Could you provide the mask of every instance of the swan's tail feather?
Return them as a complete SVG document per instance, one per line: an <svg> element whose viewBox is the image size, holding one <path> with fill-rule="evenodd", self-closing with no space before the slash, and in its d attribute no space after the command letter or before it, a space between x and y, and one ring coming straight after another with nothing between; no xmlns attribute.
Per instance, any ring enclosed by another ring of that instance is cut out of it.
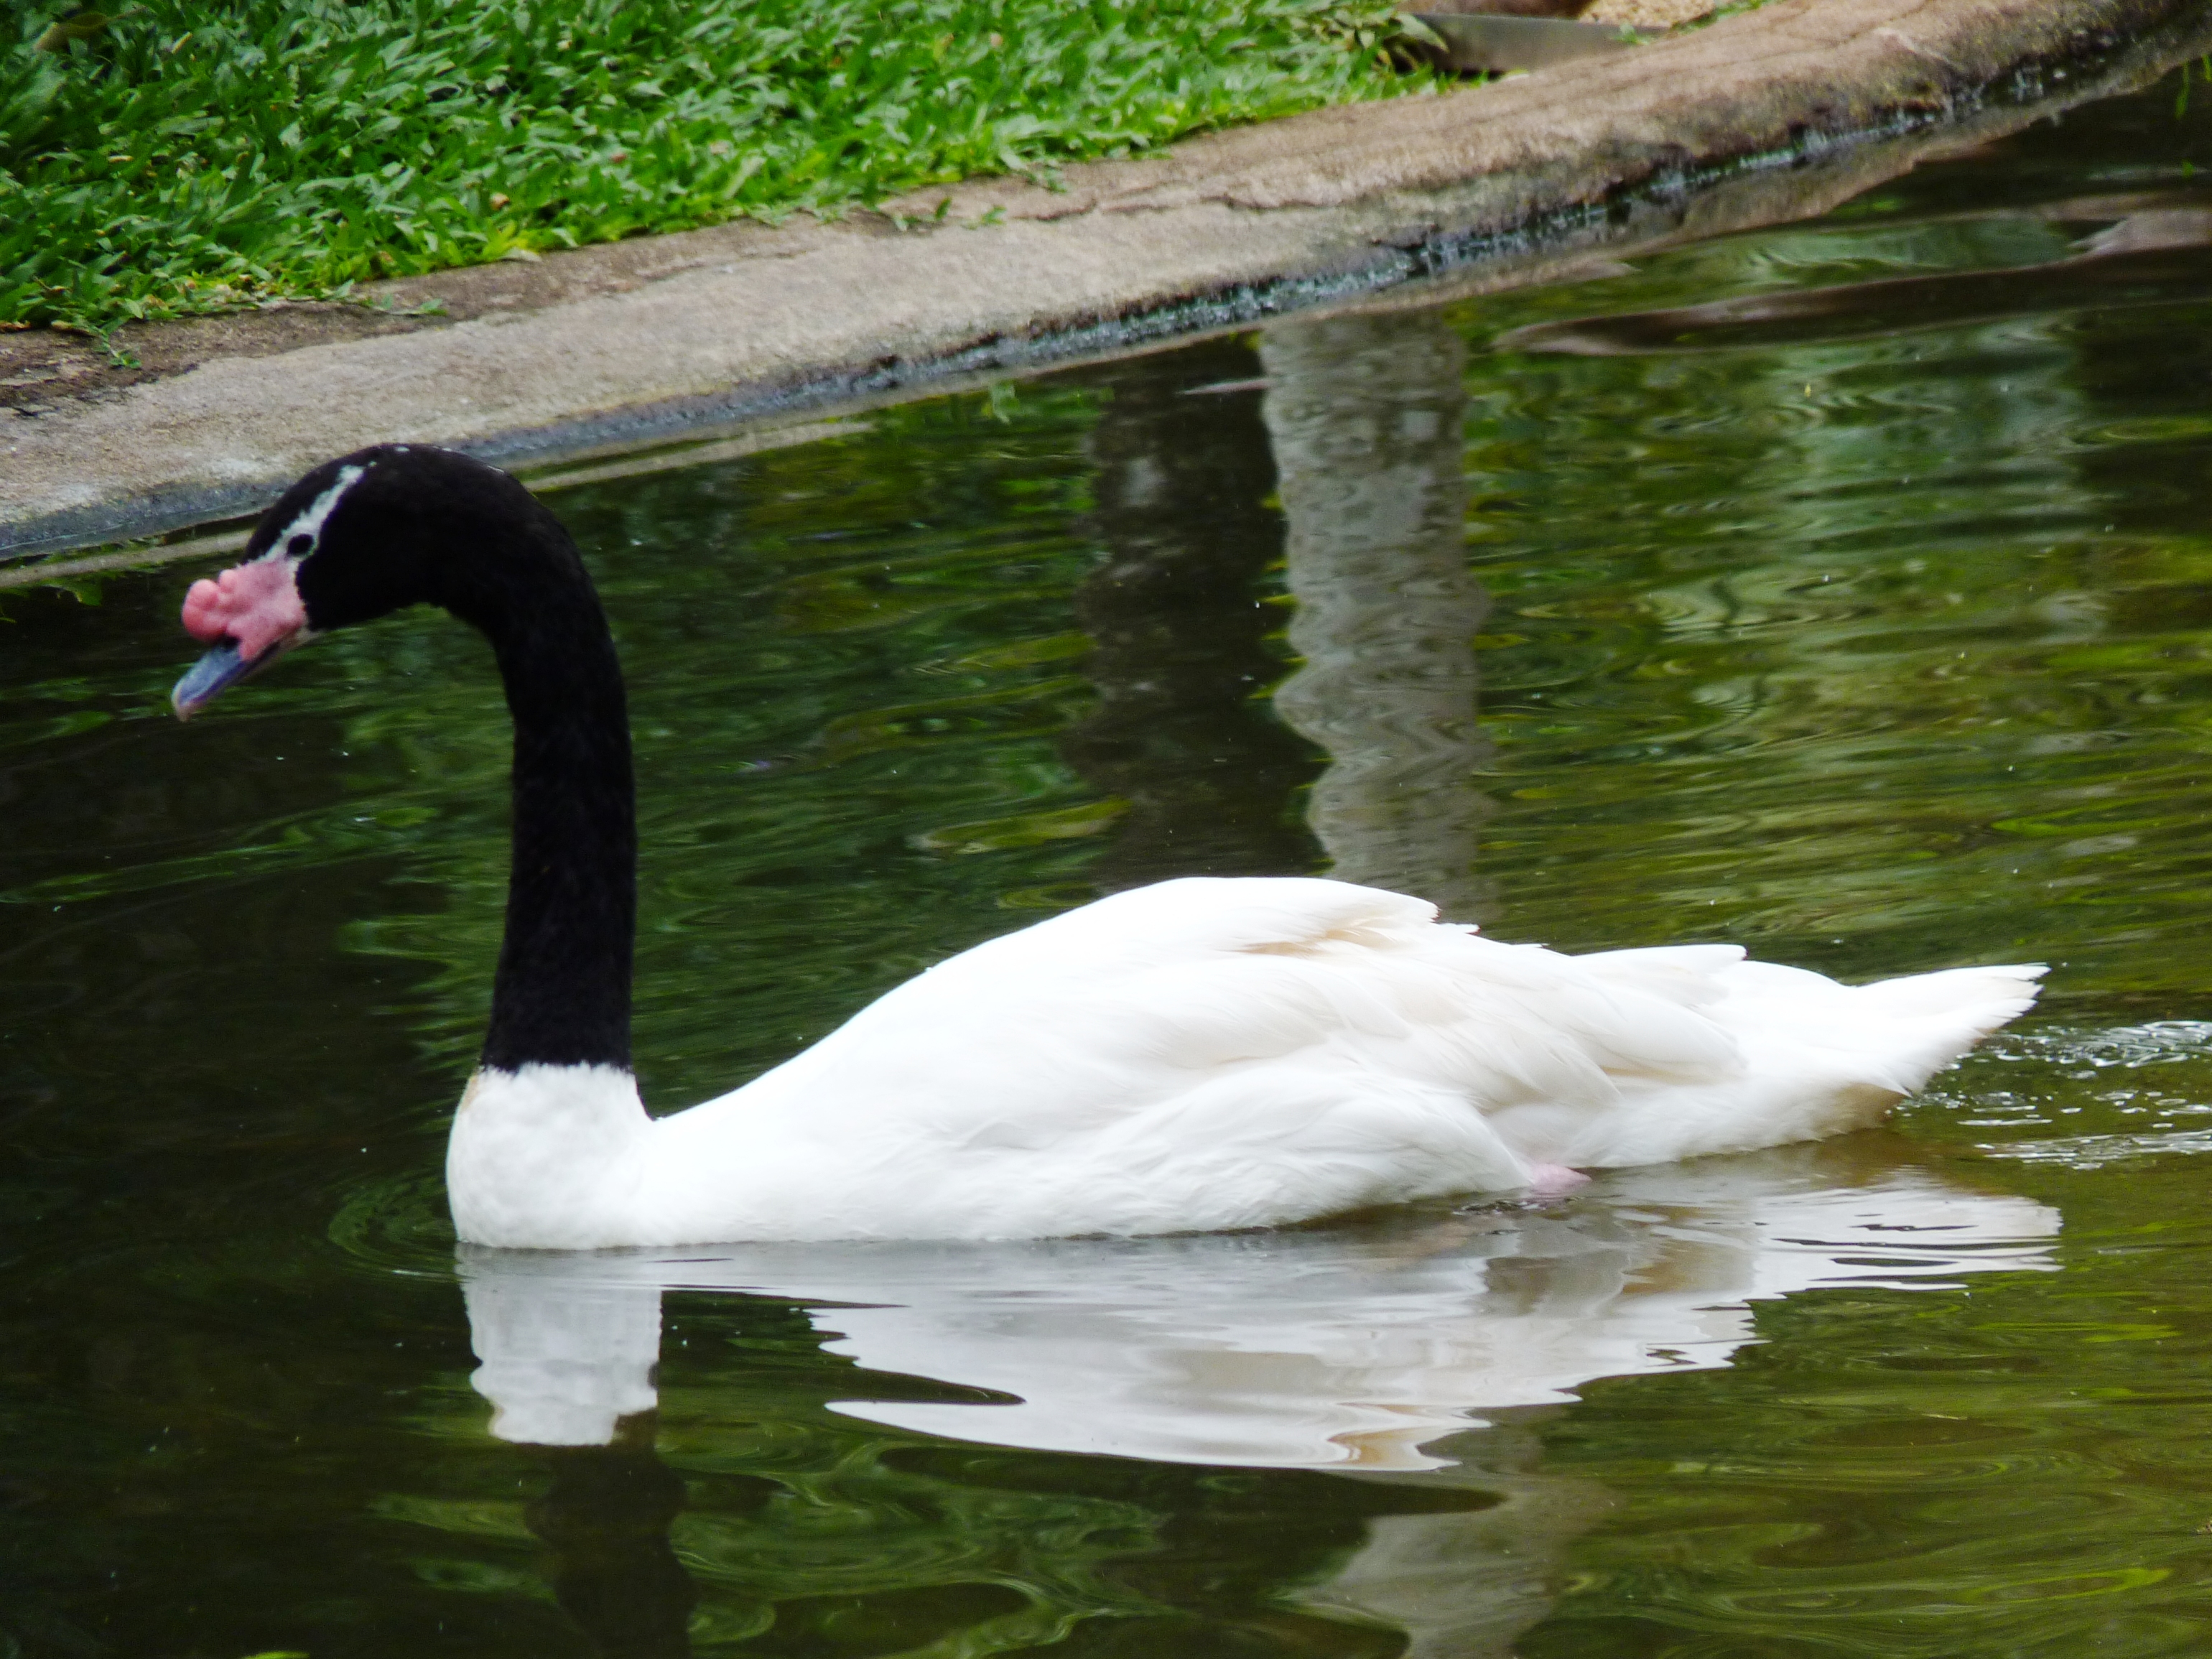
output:
<svg viewBox="0 0 2212 1659"><path fill-rule="evenodd" d="M2032 1006L2039 990L2036 982L2049 971L2045 963L1981 966L1939 971L1880 981L1861 988L1861 995L1876 1006L1894 1008L1898 1012L1926 1016L2003 1009L1990 1015L1990 1023L1979 1028L1985 1036Z"/></svg>
<svg viewBox="0 0 2212 1659"><path fill-rule="evenodd" d="M1858 997L1881 1016L1895 1044L1883 1056L1889 1075L1883 1081L1907 1094L2033 1005L2040 988L2036 982L2048 971L2045 964L2008 964L1948 970L1887 981L1859 988Z"/></svg>
<svg viewBox="0 0 2212 1659"><path fill-rule="evenodd" d="M2034 1001L2041 966L2022 965L1948 970L1851 988L1807 970L1747 961L1723 971L1724 995L1709 1006L1708 1016L1741 1046L1733 1074L1688 1085L1655 1070L1636 1079L1620 1076L1626 1110L1590 1115L1570 1133L1554 1132L1540 1156L1578 1167L1645 1164L1709 1153L1739 1152L1841 1133L1869 1125Z"/></svg>

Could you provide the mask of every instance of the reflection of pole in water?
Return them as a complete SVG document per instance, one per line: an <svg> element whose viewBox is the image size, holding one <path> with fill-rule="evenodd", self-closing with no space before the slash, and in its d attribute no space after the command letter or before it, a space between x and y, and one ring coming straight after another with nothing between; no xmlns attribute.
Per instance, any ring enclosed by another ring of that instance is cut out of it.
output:
<svg viewBox="0 0 2212 1659"><path fill-rule="evenodd" d="M1475 831L1491 806L1470 780L1490 752L1476 726L1478 676L1472 646L1488 601L1467 567L1462 441L1464 343L1438 313L1420 311L1280 323L1267 329L1260 350L1271 385L1264 403L1287 525L1287 581L1297 604L1289 637L1304 663L1274 694L1286 723L1327 750L1332 763L1311 793L1310 823L1341 878L1430 897L1451 918L1476 920Z"/></svg>
<svg viewBox="0 0 2212 1659"><path fill-rule="evenodd" d="M1485 1507L1380 1515L1368 1520L1366 1542L1326 1580L1293 1593L1299 1605L1376 1619L1404 1633L1407 1643L1395 1659L1513 1659L1515 1639L1551 1614L1571 1545L1615 1506L1615 1498L1595 1483L1541 1472L1540 1425L1566 1408L1538 1406L1485 1412L1486 1425L1430 1448L1453 1457L1453 1466L1416 1476L1417 1488L1453 1487L1492 1499ZM1356 1474L1345 1478L1396 1485L1405 1477Z"/></svg>
<svg viewBox="0 0 2212 1659"><path fill-rule="evenodd" d="M1254 696L1280 673L1265 640L1276 618L1261 602L1261 583L1282 551L1281 519L1265 503L1275 478L1255 390L1192 393L1194 388L1255 380L1259 370L1248 345L1224 340L1117 367L1088 446L1095 470L1095 503L1087 526L1105 545L1105 561L1077 589L1075 611L1093 647L1083 670L1100 691L1099 711L1063 736L1061 751L1086 781L1129 801L1111 848L1091 870L1099 884L1115 890L1184 873L1278 874L1310 868L1314 848L1285 806L1311 771L1304 745L1270 719Z"/></svg>
<svg viewBox="0 0 2212 1659"><path fill-rule="evenodd" d="M532 1449L551 1471L551 1486L526 1510L526 1525L554 1551L556 1598L605 1659L682 1659L690 1652L688 1627L697 1590L671 1547L667 1529L685 1499L683 1480L659 1460L654 1448L658 1395L653 1376L661 1338L660 1287L563 1282L557 1265L507 1277L485 1272L464 1282L473 1346L483 1362L474 1386L495 1403L494 1433Z"/></svg>
<svg viewBox="0 0 2212 1659"><path fill-rule="evenodd" d="M611 1444L542 1448L539 1454L552 1472L552 1485L526 1511L526 1524L556 1553L556 1600L591 1638L604 1659L685 1659L691 1650L687 1630L697 1589L670 1546L669 1526L684 1502L684 1482L653 1450L654 1414L648 1413L623 1419Z"/></svg>

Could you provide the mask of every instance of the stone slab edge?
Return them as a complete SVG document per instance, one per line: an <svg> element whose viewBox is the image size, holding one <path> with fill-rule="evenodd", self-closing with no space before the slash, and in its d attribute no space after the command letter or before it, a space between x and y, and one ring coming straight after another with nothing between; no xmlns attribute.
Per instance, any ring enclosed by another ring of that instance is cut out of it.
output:
<svg viewBox="0 0 2212 1659"><path fill-rule="evenodd" d="M845 224L728 227L390 286L398 301L451 294L460 321L258 355L216 355L185 372L0 425L0 557L253 512L316 461L375 441L441 442L505 461L677 439L717 424L884 400L970 377L1103 355L1455 273L1476 288L1541 279L1577 259L1815 210L1939 148L2150 76L2207 44L2205 0L1779 0L1765 9L1638 51L1451 94L1334 109L1198 138L1146 161L1071 167L1060 191L1007 179L931 191Z"/></svg>

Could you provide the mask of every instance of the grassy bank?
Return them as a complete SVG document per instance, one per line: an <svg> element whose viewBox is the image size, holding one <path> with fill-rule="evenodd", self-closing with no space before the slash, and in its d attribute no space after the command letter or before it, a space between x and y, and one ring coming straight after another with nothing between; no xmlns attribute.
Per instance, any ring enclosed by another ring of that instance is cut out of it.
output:
<svg viewBox="0 0 2212 1659"><path fill-rule="evenodd" d="M1200 130L1405 90L1375 49L1390 15L1387 0L137 0L53 30L63 8L21 9L0 52L0 322L107 329L121 320L223 310L279 295L328 294L357 282L747 216L835 212L933 183L1133 153Z"/></svg>

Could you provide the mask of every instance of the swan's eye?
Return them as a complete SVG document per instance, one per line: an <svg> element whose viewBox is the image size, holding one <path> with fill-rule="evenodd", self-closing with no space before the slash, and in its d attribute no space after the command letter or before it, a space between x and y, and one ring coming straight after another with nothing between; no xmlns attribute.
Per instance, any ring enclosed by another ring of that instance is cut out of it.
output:
<svg viewBox="0 0 2212 1659"><path fill-rule="evenodd" d="M286 552L290 557L296 559L303 557L315 547L314 538L309 534L300 533L291 536L286 545Z"/></svg>

